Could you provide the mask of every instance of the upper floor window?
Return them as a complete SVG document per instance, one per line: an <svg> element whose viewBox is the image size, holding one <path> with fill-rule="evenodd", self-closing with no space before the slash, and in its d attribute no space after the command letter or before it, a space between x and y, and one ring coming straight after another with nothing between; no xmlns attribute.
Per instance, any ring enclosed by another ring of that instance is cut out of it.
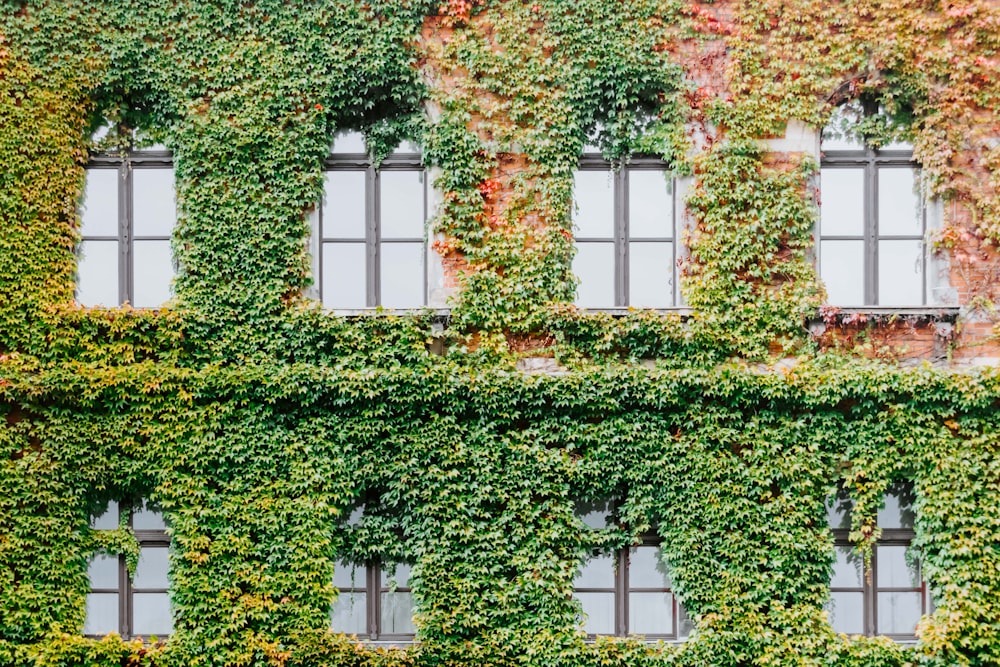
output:
<svg viewBox="0 0 1000 667"><path fill-rule="evenodd" d="M922 577L920 562L907 552L914 536L914 522L912 487L897 484L885 498L885 506L878 514L878 524L884 531L873 552L870 577L865 575L862 558L848 539L850 527L850 504L842 498L829 506L829 518L835 541L835 559L831 581L831 593L827 608L831 624L836 631L853 635L885 635L894 639L907 641L916 639L915 630L921 615L931 612L931 600Z"/></svg>
<svg viewBox="0 0 1000 667"><path fill-rule="evenodd" d="M159 307L171 297L175 267L171 250L171 237L176 221L176 209L173 166L170 153L164 150L137 150L119 154L99 154L92 157L86 169L86 181L81 210L81 241L77 250L78 259L76 300L82 305L114 307L127 302L136 307Z"/></svg>
<svg viewBox="0 0 1000 667"><path fill-rule="evenodd" d="M323 199L311 215L311 251L313 259L314 293L326 307L336 309L359 309L381 306L391 308L412 308L426 305L428 295L426 225L428 204L427 177L419 152L412 145L406 145L383 161L377 170L371 162L360 133L348 133L339 136L326 162Z"/></svg>
<svg viewBox="0 0 1000 667"><path fill-rule="evenodd" d="M660 557L659 538L652 534L643 536L639 544L618 551L612 555L598 555L587 560L577 574L574 584L574 597L580 601L584 615L583 629L591 636L598 635L626 636L632 634L640 634L652 639L684 639L690 634L693 624L673 593L670 573ZM592 528L604 528L609 514L608 507L587 507L587 512L581 512L583 521Z"/></svg>
<svg viewBox="0 0 1000 667"><path fill-rule="evenodd" d="M92 520L91 527L97 530L112 530L119 527L122 514L140 543L140 557L134 576L129 578L125 556L95 555L88 568L91 592L87 595L84 633L89 636L102 636L115 631L124 638L170 635L173 627L168 588L168 562L169 538L161 515L145 506L135 508L121 507L116 503L110 503L107 512Z"/></svg>
<svg viewBox="0 0 1000 667"><path fill-rule="evenodd" d="M572 268L579 281L576 304L584 308L632 307L666 308L677 304L676 260L677 255L674 184L673 177L663 160L633 157L627 165L616 171L598 154L584 154L574 178L574 196L573 217L576 253Z"/></svg>
<svg viewBox="0 0 1000 667"><path fill-rule="evenodd" d="M373 640L412 641L415 633L412 594L409 585L410 566L402 564L390 569L371 564L364 566L356 566L343 562L337 562L333 582L340 592L331 610L331 626L334 631L353 634Z"/></svg>
<svg viewBox="0 0 1000 667"><path fill-rule="evenodd" d="M824 133L820 180L821 190L821 210L818 248L820 275L826 286L829 304L841 306L919 306L927 303L926 211L919 187L920 175L909 145L891 144L880 150L835 137L828 128Z"/></svg>

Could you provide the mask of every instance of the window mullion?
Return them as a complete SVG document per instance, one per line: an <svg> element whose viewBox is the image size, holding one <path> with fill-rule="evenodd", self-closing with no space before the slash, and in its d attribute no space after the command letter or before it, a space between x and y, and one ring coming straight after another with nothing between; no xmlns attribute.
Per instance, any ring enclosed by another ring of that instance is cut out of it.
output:
<svg viewBox="0 0 1000 667"><path fill-rule="evenodd" d="M617 570L615 574L616 591L615 598L615 634L619 636L626 636L628 632L628 574L629 554L628 547L618 550L617 565Z"/></svg>
<svg viewBox="0 0 1000 667"><path fill-rule="evenodd" d="M865 258L866 289L865 302L874 305L878 305L878 223L877 216L878 188L877 169L872 148L866 148L868 159L866 164L865 183L865 243L866 247Z"/></svg>
<svg viewBox="0 0 1000 667"><path fill-rule="evenodd" d="M119 304L132 301L133 284L132 277L132 179L130 157L128 153L122 158L119 170L118 207L118 237L119 245L118 262Z"/></svg>
<svg viewBox="0 0 1000 667"><path fill-rule="evenodd" d="M372 562L366 565L366 571L367 579L366 584L368 604L367 609L368 619L367 617L368 632L370 639L377 640L381 632L381 626L380 622L381 614L381 565L377 562Z"/></svg>
<svg viewBox="0 0 1000 667"><path fill-rule="evenodd" d="M367 271L366 282L366 302L368 307L374 307L380 304L380 261L381 257L380 248L380 180L374 166L369 165L366 172L366 252L367 256L366 267Z"/></svg>
<svg viewBox="0 0 1000 667"><path fill-rule="evenodd" d="M614 177L615 253L615 306L622 306L628 305L628 251L627 226L628 204L627 197L628 185L627 180L629 171L624 167L620 167Z"/></svg>

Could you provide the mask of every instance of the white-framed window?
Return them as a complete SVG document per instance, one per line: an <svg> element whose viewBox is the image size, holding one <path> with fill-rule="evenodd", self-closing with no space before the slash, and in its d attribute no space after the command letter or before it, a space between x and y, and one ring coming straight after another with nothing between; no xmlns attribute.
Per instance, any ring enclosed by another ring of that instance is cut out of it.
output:
<svg viewBox="0 0 1000 667"><path fill-rule="evenodd" d="M310 215L312 264L314 286L310 293L330 309L399 308L418 308L427 305L428 291L426 224L428 216L428 177L419 152L408 143L385 159L377 169L370 159L360 134L352 132L339 135L325 164L323 199Z"/></svg>
<svg viewBox="0 0 1000 667"><path fill-rule="evenodd" d="M412 641L415 633L413 621L413 598L409 587L410 565L400 564L392 568L381 567L377 564L358 566L340 561L336 563L333 583L340 593L331 610L331 627L334 631L355 635L371 640Z"/></svg>
<svg viewBox="0 0 1000 667"><path fill-rule="evenodd" d="M120 153L101 153L91 156L87 166L84 194L80 205L81 239L77 249L76 301L82 305L114 307L127 302L136 308L159 307L169 300L176 268L171 249L171 239L177 216L172 155L166 150L136 150Z"/></svg>
<svg viewBox="0 0 1000 667"><path fill-rule="evenodd" d="M886 496L884 506L878 513L877 523L882 529L882 535L873 552L870 577L864 571L863 559L848 539L850 528L850 503L841 497L828 506L829 522L835 538L835 557L830 584L830 598L826 607L833 630L851 635L884 635L899 641L916 641L915 628L921 616L931 612L932 604L927 585L923 579L919 560L908 552L914 536L914 519L912 486L899 484L894 486Z"/></svg>
<svg viewBox="0 0 1000 667"><path fill-rule="evenodd" d="M129 578L125 556L94 555L88 568L90 591L87 596L84 634L90 636L102 636L115 631L124 638L156 636L162 638L172 633L173 626L169 595L168 568L170 542L162 516L144 504L135 508L121 507L112 501L104 514L92 519L91 526L94 530L112 530L119 527L122 513L140 543L140 557L134 576Z"/></svg>
<svg viewBox="0 0 1000 667"><path fill-rule="evenodd" d="M611 308L616 307L667 308L678 303L676 199L674 177L665 162L654 158L634 157L624 166L616 170L600 154L584 153L574 177L573 215L575 253L572 268L579 282L575 304L585 308Z"/></svg>
<svg viewBox="0 0 1000 667"><path fill-rule="evenodd" d="M827 290L829 304L839 306L920 306L928 303L928 261L925 237L927 226L927 210L920 189L920 170L913 158L911 147L905 144L893 144L877 149L837 137L828 127L823 137L820 182L820 218L818 240L819 272Z"/></svg>

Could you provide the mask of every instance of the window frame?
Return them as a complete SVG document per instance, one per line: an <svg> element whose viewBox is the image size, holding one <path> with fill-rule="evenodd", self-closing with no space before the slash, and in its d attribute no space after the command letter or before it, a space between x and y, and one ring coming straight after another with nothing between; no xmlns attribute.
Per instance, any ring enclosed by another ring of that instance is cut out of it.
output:
<svg viewBox="0 0 1000 667"><path fill-rule="evenodd" d="M383 244L421 243L422 283L422 304L403 308L426 308L429 303L428 237L427 228L429 201L429 172L420 153L411 151L397 151L384 158L378 168L366 152L329 152L323 164L324 180L327 172L343 171L350 172L365 172L365 238L325 236L323 223L325 192L310 216L310 225L313 278L313 295L322 305L323 301L324 268L323 249L325 244L365 243L365 309L382 308L382 266ZM423 212L424 232L421 237L382 238L381 205L382 173L394 171L420 171L423 179ZM323 306L332 310L354 310L349 307Z"/></svg>
<svg viewBox="0 0 1000 667"><path fill-rule="evenodd" d="M573 234L573 243L614 243L614 304L593 307L579 306L587 309L600 310L604 308L630 308L630 246L632 242L671 243L671 305L653 309L678 308L680 301L677 264L678 256L678 243L677 178L666 161L654 156L646 155L631 156L626 163L617 167L600 153L584 152L580 158L575 171L597 171L610 172L613 183L613 216L612 237L583 237ZM629 185L629 174L633 171L654 171L670 173L671 195L670 226L672 237L631 237L629 227L630 192ZM573 204L575 216L576 201L574 196Z"/></svg>
<svg viewBox="0 0 1000 667"><path fill-rule="evenodd" d="M412 589L409 585L394 587L382 584L383 573L388 575L388 571L377 561L370 561L354 569L364 568L364 579L363 586L337 587L338 596L334 604L339 603L344 595L351 595L359 593L365 593L365 609L366 628L364 639L368 641L382 641L387 642L410 643L415 642L415 633L390 633L382 632L382 595L388 593L407 593L412 595ZM331 618L331 630L336 633L350 634L334 627ZM337 561L335 567L340 567L345 564L341 561ZM408 564L400 563L396 567Z"/></svg>
<svg viewBox="0 0 1000 667"><path fill-rule="evenodd" d="M928 261L926 239L928 224L927 202L920 196L920 221L921 233L917 235L881 235L879 229L879 173L886 169L914 169L919 174L920 166L910 149L889 149L880 150L867 145L854 149L833 149L821 151L820 170L853 169L863 168L863 222L861 235L824 235L821 220L817 221L819 271L822 276L823 241L863 241L863 304L830 304L840 307L877 307L881 306L920 307L928 305ZM908 306L890 303L884 304L879 303L879 245L882 240L917 241L921 242L921 303ZM823 195L821 175L821 200Z"/></svg>
<svg viewBox="0 0 1000 667"><path fill-rule="evenodd" d="M118 173L117 202L118 217L117 224L117 235L84 235L81 227L79 241L74 251L78 262L81 244L88 241L116 241L118 245L118 303L114 307L133 303L135 295L135 241L172 241L172 235L149 235L137 236L134 231L134 169L174 169L173 155L169 150L154 148L150 149L128 149L121 151L99 151L91 154L85 167L86 172L97 170L108 171L113 170ZM173 270L172 282L177 273L177 262L171 247L171 259ZM175 210L174 228L176 229L177 218ZM78 268L75 280L79 281ZM150 306L147 308L157 308L163 306ZM73 298L80 296L77 291Z"/></svg>

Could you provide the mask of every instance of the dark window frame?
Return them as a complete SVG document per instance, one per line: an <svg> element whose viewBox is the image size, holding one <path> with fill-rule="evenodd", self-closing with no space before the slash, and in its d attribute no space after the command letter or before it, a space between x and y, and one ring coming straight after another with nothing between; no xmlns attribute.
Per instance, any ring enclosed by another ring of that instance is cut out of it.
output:
<svg viewBox="0 0 1000 667"><path fill-rule="evenodd" d="M367 153L349 152L331 152L324 161L324 172L334 171L365 172L365 238L326 236L323 223L324 209L322 197L316 208L316 221L311 233L316 236L313 283L317 300L323 304L323 246L328 243L354 244L363 242L365 246L366 308L376 308L382 305L381 265L383 244L421 242L423 271L422 282L422 304L415 308L425 308L429 302L428 249L426 226L428 218L429 196L428 171L420 153L399 151L391 154L382 161L377 169ZM423 195L423 217L426 232L421 238L413 237L383 239L381 233L381 174L389 171L420 171L424 180ZM330 306L335 310L345 309L337 306Z"/></svg>
<svg viewBox="0 0 1000 667"><path fill-rule="evenodd" d="M581 237L574 234L574 244L585 243L614 243L614 303L606 306L610 308L629 307L630 283L630 242L670 242L672 247L671 268L671 308L677 307L680 299L677 264L679 253L677 198L677 176L671 176L671 237L631 237L629 230L629 174L633 171L672 171L668 163L657 157L642 155L632 156L627 163L617 168L599 153L585 152L580 159L576 171L610 171L613 182L614 209L613 237Z"/></svg>
<svg viewBox="0 0 1000 667"><path fill-rule="evenodd" d="M169 150L155 149L130 149L121 152L115 151L104 151L91 154L85 168L88 172L92 170L115 170L119 176L117 236L99 235L84 236L81 232L80 243L88 241L118 241L118 304L133 303L135 291L134 281L135 277L134 248L134 241L172 241L171 236L155 235L147 235L137 236L134 231L133 184L133 169L174 169L173 155ZM175 277L177 267L176 258L173 258ZM75 252L79 252L78 244Z"/></svg>
<svg viewBox="0 0 1000 667"><path fill-rule="evenodd" d="M408 593L412 595L412 588L408 586L399 586L393 587L382 584L382 575L388 571L377 561L370 561L363 566L365 574L362 586L358 586L356 581L351 587L338 587L338 603L342 596L363 593L365 597L366 611L365 609L366 628L364 639L371 641L377 641L407 643L415 642L415 633L390 633L382 632L382 595L386 593ZM335 628L331 628L333 632L344 632Z"/></svg>

